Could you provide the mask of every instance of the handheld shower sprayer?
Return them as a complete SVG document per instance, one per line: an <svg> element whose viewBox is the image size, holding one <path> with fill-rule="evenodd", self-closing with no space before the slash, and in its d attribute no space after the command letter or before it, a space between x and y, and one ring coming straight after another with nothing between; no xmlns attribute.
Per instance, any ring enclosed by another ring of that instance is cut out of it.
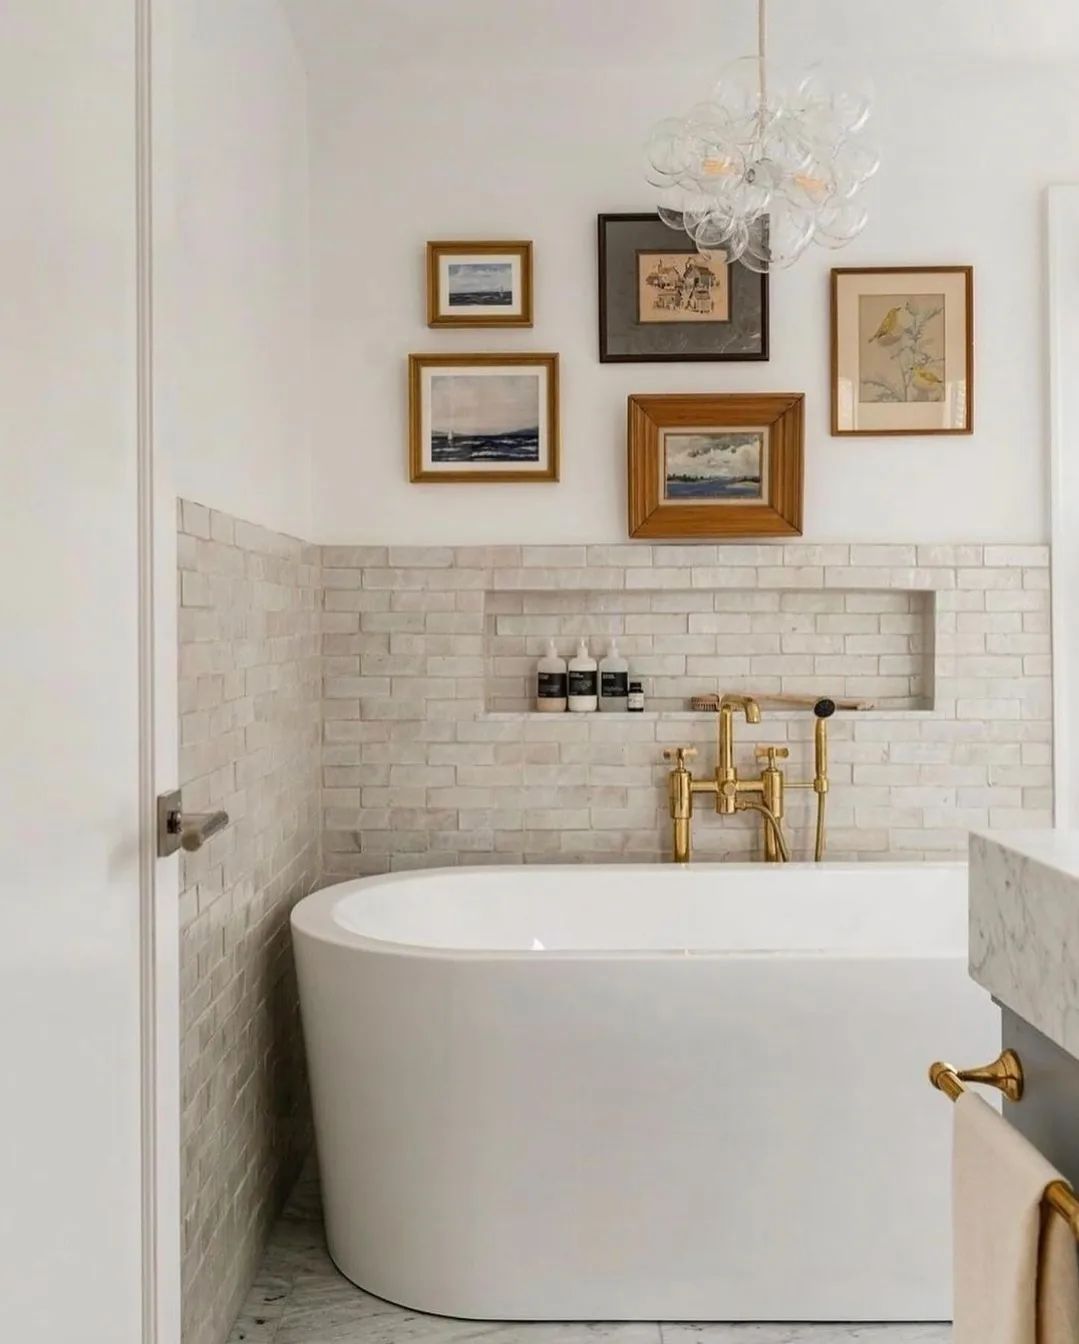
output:
<svg viewBox="0 0 1079 1344"><path fill-rule="evenodd" d="M813 786L817 799L817 806L814 861L819 863L823 859L825 840L825 796L829 789L828 772L828 738L827 721L837 710L836 702L828 698L821 698L812 707L816 719L814 739L815 759Z"/></svg>

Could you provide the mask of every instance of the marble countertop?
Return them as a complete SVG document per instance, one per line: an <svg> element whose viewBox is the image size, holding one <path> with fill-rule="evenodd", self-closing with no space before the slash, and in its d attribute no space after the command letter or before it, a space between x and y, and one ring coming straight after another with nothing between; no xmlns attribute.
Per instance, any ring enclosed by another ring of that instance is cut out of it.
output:
<svg viewBox="0 0 1079 1344"><path fill-rule="evenodd" d="M1079 831L1065 830L975 832L970 840L970 971L972 978L1000 1001L1072 1055L1079 1058Z"/></svg>

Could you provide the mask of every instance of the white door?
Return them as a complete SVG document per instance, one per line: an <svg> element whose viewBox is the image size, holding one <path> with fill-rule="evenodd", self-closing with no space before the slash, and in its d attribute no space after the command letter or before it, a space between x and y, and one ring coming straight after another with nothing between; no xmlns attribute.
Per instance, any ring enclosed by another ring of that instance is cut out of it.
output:
<svg viewBox="0 0 1079 1344"><path fill-rule="evenodd" d="M168 1011L175 863L154 863L150 820L154 781L150 406L146 153L146 0L4 0L0 11L0 447L0 639L0 780L0 1313L3 1337L24 1344L172 1344L175 1317L174 1023ZM154 980L154 944L168 951L162 979Z"/></svg>

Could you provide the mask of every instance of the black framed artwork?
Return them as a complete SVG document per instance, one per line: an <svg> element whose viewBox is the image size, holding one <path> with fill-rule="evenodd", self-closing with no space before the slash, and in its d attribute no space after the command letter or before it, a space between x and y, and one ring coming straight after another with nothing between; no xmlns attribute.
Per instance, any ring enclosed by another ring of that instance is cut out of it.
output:
<svg viewBox="0 0 1079 1344"><path fill-rule="evenodd" d="M768 360L768 277L727 258L721 248L702 256L688 236L665 225L655 213L601 214L598 220L599 270L599 334L601 362L740 361Z"/></svg>

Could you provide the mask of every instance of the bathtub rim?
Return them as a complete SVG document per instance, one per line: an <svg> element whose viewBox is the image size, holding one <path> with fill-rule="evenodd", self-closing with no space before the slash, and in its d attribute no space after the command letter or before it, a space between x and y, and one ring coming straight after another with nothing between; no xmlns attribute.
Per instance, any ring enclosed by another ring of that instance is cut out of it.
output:
<svg viewBox="0 0 1079 1344"><path fill-rule="evenodd" d="M374 885L391 886L421 877L487 875L493 872L565 874L566 864L496 864L488 865L447 865L346 879L321 888L300 899L291 911L289 923L294 942L300 936L321 944L385 957L454 962L528 962L536 965L569 961L710 961L736 958L767 960L796 959L887 960L968 958L968 948L907 951L816 949L708 949L650 948L558 949L445 947L386 940L355 932L334 919L334 907L351 892ZM586 872L699 872L710 867L768 878L768 872L760 862L675 864L675 863L581 864ZM906 869L956 872L970 869L966 859L910 863L869 863L854 861L799 865L823 871L863 871Z"/></svg>

